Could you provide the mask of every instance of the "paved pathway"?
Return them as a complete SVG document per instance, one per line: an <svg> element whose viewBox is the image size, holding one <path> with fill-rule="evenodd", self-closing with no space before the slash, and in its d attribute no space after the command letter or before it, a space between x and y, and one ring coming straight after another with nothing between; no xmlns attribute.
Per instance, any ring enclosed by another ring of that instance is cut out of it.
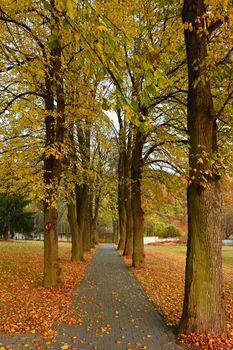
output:
<svg viewBox="0 0 233 350"><path fill-rule="evenodd" d="M70 309L75 309L74 317L81 318L83 322L81 325L73 324L66 324L54 325L58 332L58 336L52 344L44 342L41 348L46 349L50 348L57 349L98 350L140 350L144 349L151 350L177 350L181 348L175 345L173 334L169 331L132 274L128 270L127 266L119 256L112 244L100 245L87 270L84 277L80 284L74 292L74 299ZM22 349L22 339L16 337L14 341L11 345L13 349ZM36 349L36 345L28 339L23 342L30 343L31 347Z"/></svg>

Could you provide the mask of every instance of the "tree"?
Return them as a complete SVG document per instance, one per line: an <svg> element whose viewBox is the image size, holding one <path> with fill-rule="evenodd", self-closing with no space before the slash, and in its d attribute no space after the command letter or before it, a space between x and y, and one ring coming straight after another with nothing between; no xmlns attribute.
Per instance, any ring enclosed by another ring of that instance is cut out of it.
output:
<svg viewBox="0 0 233 350"><path fill-rule="evenodd" d="M212 91L207 65L208 47L213 31L224 24L225 19L208 20L207 6L203 0L185 0L183 10L183 20L185 28L185 42L188 66L188 88L187 109L188 131L190 139L189 159L190 177L187 194L188 206L188 239L185 284L185 293L182 317L179 330L182 334L191 332L204 333L213 332L221 334L224 330L225 324L222 282L222 265L221 248L223 235L221 221L221 197L219 181L220 180L216 155L218 154L217 133L217 114L214 108ZM210 4L210 11L213 9Z"/></svg>
<svg viewBox="0 0 233 350"><path fill-rule="evenodd" d="M41 8L42 12L37 10L35 2L14 8L8 2L1 10L1 19L8 29L8 35L11 39L10 49L13 53L14 61L12 67L16 69L16 73L12 75L13 83L7 86L3 100L3 112L10 120L12 109L16 116L17 124L20 128L15 130L16 138L20 133L23 140L25 135L24 126L21 120L21 107L26 104L26 109L30 111L28 115L22 116L30 120L31 106L36 105L44 118L44 138L45 142L43 153L39 156L44 160L43 185L40 195L44 203L44 279L43 283L45 287L55 287L59 281L57 223L57 212L56 208L61 177L61 167L63 155L64 121L65 98L64 94L62 56L62 32L60 3L52 0L46 6ZM30 127L38 129L37 119ZM4 52L7 62L8 56L8 47ZM31 50L30 54L26 53L28 43ZM38 31L38 24L42 22L42 30ZM6 95L10 95L10 100L5 102ZM18 85L22 87L24 92L19 92ZM22 75L25 79L14 79ZM39 130L42 122L37 116L39 123ZM18 150L19 157L23 155ZM30 157L26 162L30 164ZM14 41L14 35L18 39ZM37 67L33 64L37 61ZM6 63L6 71L9 63Z"/></svg>
<svg viewBox="0 0 233 350"><path fill-rule="evenodd" d="M26 210L25 208L29 203L29 201L23 197L18 195L12 195L14 194L9 195L4 193L5 194L0 194L0 221L1 229L0 234L3 235L4 239L8 239L10 234L13 239L13 237L15 232L32 233L34 226L34 213Z"/></svg>
<svg viewBox="0 0 233 350"><path fill-rule="evenodd" d="M153 1L141 2L130 2L114 4L114 6L96 1L95 3L101 15L102 26L97 26L101 33L97 34L92 47L114 85L115 98L114 109L120 119L119 154L119 221L120 237L119 248L124 249L126 240L125 234L127 222L130 224L131 219L127 220L126 209L124 205L126 192L123 184L131 184L131 200L134 244L133 265L140 266L144 264L143 234L143 212L141 200L141 183L144 160L143 154L153 126L157 129L159 123L166 125L164 119L166 114L161 113L161 105L166 103L176 95L183 92L175 85L173 86L169 79L183 67L184 61L180 55L174 54L175 50L173 46L169 54L166 48L172 42L171 37L176 36L178 27L176 17L177 5L174 10L170 4L163 9L162 4L156 4L156 12ZM126 147L126 136L129 129L132 138L130 148L130 182L127 178L129 172L125 171ZM154 144L149 154L155 149ZM164 131L160 133L166 137ZM181 41L176 40L179 46ZM117 19L114 12L118 13ZM128 16L125 15L127 9ZM164 116L159 118L160 114Z"/></svg>

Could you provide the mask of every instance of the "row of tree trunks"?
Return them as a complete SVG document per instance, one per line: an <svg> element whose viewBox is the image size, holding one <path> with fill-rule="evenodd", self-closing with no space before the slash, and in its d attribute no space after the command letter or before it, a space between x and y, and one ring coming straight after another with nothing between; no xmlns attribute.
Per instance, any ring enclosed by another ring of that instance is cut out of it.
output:
<svg viewBox="0 0 233 350"><path fill-rule="evenodd" d="M133 255L133 266L140 267L144 265L145 256L144 253L143 232L144 228L144 214L142 209L141 194L141 183L143 162L142 157L143 146L145 141L145 137L138 126L133 129L134 134L132 138L131 131L128 132L128 137L126 143L126 127L120 122L119 145L118 183L118 201L119 223L120 239L118 247L119 250L123 250L123 255L129 256Z"/></svg>
<svg viewBox="0 0 233 350"><path fill-rule="evenodd" d="M183 22L192 24L192 29L185 29L185 42L188 65L188 88L187 111L188 131L190 139L189 157L190 181L187 192L188 208L188 239L185 284L185 293L182 318L179 329L179 333L205 333L214 332L220 334L224 331L225 320L223 300L222 275L222 262L221 249L222 243L221 208L221 196L219 184L219 177L215 172L213 165L210 170L209 160L216 158L212 155L217 154L217 129L216 114L213 107L213 100L205 62L207 55L207 39L208 31L206 31L205 6L204 0L184 0L183 17ZM127 219L128 208L132 209L133 229L133 266L138 267L143 266L144 262L143 227L143 213L141 199L142 151L145 140L140 128L135 127L132 148L131 171L131 206L129 206L127 188L123 184L128 174L128 160L125 147L125 127L118 115L120 130L119 138L118 201L120 237L119 249L125 249L124 253L126 254L126 243L128 238ZM207 154L207 158L202 158L202 153Z"/></svg>
<svg viewBox="0 0 233 350"><path fill-rule="evenodd" d="M68 219L72 236L72 260L77 262L84 259L84 251L88 251L98 243L98 219L101 189L100 185L98 184L94 187L93 183L89 184L87 180L87 175L85 175L82 184L75 186L75 190L73 194L68 194L67 200L68 204ZM90 168L90 127L86 121L84 121L84 128L82 124L77 125L78 130L77 131L79 143L79 150L83 168L87 170ZM71 125L70 130L71 151L68 157L75 160L77 157L74 142L74 125ZM72 169L76 175L77 168ZM69 165L69 159L67 159L67 165Z"/></svg>

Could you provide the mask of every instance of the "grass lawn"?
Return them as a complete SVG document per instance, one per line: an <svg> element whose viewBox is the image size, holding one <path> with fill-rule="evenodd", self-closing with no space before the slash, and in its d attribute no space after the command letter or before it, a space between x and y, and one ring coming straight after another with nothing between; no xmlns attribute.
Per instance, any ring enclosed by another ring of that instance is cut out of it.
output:
<svg viewBox="0 0 233 350"><path fill-rule="evenodd" d="M0 298L0 333L34 333L38 332L48 336L52 335L51 326L55 320L63 320L66 316L68 322L81 322L81 320L72 320L72 315L67 315L61 314L61 310L71 302L73 286L81 279L91 255L86 255L86 262L77 264L70 261L71 243L59 243L59 254L63 283L61 287L57 289L46 289L42 287L43 267L43 242L27 241L0 241L0 283L1 287Z"/></svg>
<svg viewBox="0 0 233 350"><path fill-rule="evenodd" d="M133 269L135 274L151 300L155 305L157 310L162 314L168 325L177 326L181 316L184 284L185 260L186 250L186 246L153 246L145 245L146 261L146 267L142 269ZM195 337L188 339L189 344L201 346L204 349L224 350L233 349L233 247L229 247L223 246L223 270L226 306L227 322L226 322L228 338L211 336L203 337Z"/></svg>

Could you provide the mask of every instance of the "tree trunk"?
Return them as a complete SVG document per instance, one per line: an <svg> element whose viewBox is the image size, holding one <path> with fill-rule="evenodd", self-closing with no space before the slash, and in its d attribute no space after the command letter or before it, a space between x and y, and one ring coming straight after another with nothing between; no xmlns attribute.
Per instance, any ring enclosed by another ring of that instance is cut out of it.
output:
<svg viewBox="0 0 233 350"><path fill-rule="evenodd" d="M92 244L94 247L97 243L98 245L98 223L99 209L101 193L101 187L99 183L98 184L95 189L95 194L93 189L92 187L91 204L91 209L90 207L91 214L92 232Z"/></svg>
<svg viewBox="0 0 233 350"><path fill-rule="evenodd" d="M87 210L85 216L85 221L84 238L84 243L83 247L84 251L90 251L91 247L91 223L90 218L91 220L90 214L90 210L89 206L90 204L88 200Z"/></svg>
<svg viewBox="0 0 233 350"><path fill-rule="evenodd" d="M126 239L125 246L123 254L125 256L132 256L133 248L133 227L132 216L131 199L131 195L129 194L127 194L126 203L125 201L126 220Z"/></svg>
<svg viewBox="0 0 233 350"><path fill-rule="evenodd" d="M118 222L117 220L113 220L113 243L117 245L118 243L119 238L118 237Z"/></svg>
<svg viewBox="0 0 233 350"><path fill-rule="evenodd" d="M119 227L120 239L118 245L118 250L124 250L125 246L126 238L126 221L125 202L124 204L125 196L124 188L125 176L125 160L126 154L125 133L125 127L122 123L120 112L119 110L118 112L118 116L120 128L119 135L119 151L118 172L118 207Z"/></svg>
<svg viewBox="0 0 233 350"><path fill-rule="evenodd" d="M213 159L213 155L217 150L217 132L216 117L213 107L213 101L210 86L206 72L205 59L207 55L207 39L204 31L205 21L203 17L205 10L204 0L185 0L183 12L183 22L192 23L193 31L185 30L185 40L188 62L189 91L188 96L188 130L190 138L189 160L190 172L190 182L188 188L188 238L185 287L185 293L182 317L179 330L180 333L205 333L212 332L221 334L224 330L224 313L222 279L222 259L221 255L222 245L221 206L221 197L219 183L219 177L215 172L215 165L210 165L209 161ZM202 19L195 22L197 18Z"/></svg>
<svg viewBox="0 0 233 350"><path fill-rule="evenodd" d="M75 205L72 201L71 203L68 203L68 215L67 215L69 223L71 233L72 241L71 260L77 262L79 262L81 259L80 248L81 250L80 234L78 225L76 217L76 212Z"/></svg>
<svg viewBox="0 0 233 350"><path fill-rule="evenodd" d="M128 142L127 147L127 151L125 159L125 172L124 185L124 189L125 193L124 194L125 200L124 200L126 216L126 241L124 250L123 255L127 256L131 256L133 251L133 236L132 217L131 196L131 146L132 140L131 136L131 132L129 130Z"/></svg>
<svg viewBox="0 0 233 350"><path fill-rule="evenodd" d="M144 266L145 259L144 248L144 213L142 209L141 196L141 187L142 167L143 163L142 158L142 153L144 142L144 137L142 133L138 127L134 130L136 131L134 140L133 141L132 157L131 170L131 185L132 207L133 229L133 261L132 263L133 267L140 267Z"/></svg>
<svg viewBox="0 0 233 350"><path fill-rule="evenodd" d="M92 228L92 245L93 247L98 244L98 222L95 218L93 221Z"/></svg>
<svg viewBox="0 0 233 350"><path fill-rule="evenodd" d="M79 228L80 232L80 256L82 261L84 257L83 244L83 234L85 221L85 216L86 204L84 200L85 199L83 195L83 186L81 185L77 185L75 186L76 202L76 215Z"/></svg>
<svg viewBox="0 0 233 350"><path fill-rule="evenodd" d="M46 139L44 157L44 183L45 187L44 204L44 275L43 286L50 288L58 286L60 282L60 271L58 263L58 245L57 222L57 211L56 209L58 197L58 191L61 178L63 150L65 115L65 101L63 81L62 54L60 27L60 17L55 8L54 1L51 0L51 31L56 28L57 35L55 39L55 45L50 51L50 64L47 71L45 83L46 93L44 97L46 114L45 120L46 134ZM56 101L56 110L55 107L55 99ZM56 91L53 89L55 85ZM56 149L56 155L54 152Z"/></svg>
<svg viewBox="0 0 233 350"><path fill-rule="evenodd" d="M57 223L57 210L45 204L44 213L44 270L43 287L50 288L58 286L60 283L60 271L58 261L58 246Z"/></svg>
<svg viewBox="0 0 233 350"><path fill-rule="evenodd" d="M83 184L76 187L76 200L77 204L76 206L78 225L79 223L82 246L82 250L85 251L90 250L91 246L91 235L90 212L90 203L89 199L90 189L88 182L89 182L88 175L84 174L83 180ZM80 123L77 124L77 134L79 142L79 148L81 157L82 165L84 171L88 171L90 168L90 148L91 128L90 124L87 118L83 120L84 126ZM83 251L82 253L82 259L83 257Z"/></svg>
<svg viewBox="0 0 233 350"><path fill-rule="evenodd" d="M118 208L119 224L120 238L118 246L118 250L124 250L125 246L126 238L126 215L124 201L124 175L122 174L123 170L123 168L122 164L120 164L118 170ZM120 160L119 163L122 163L122 160Z"/></svg>
<svg viewBox="0 0 233 350"><path fill-rule="evenodd" d="M8 240L9 238L9 228L8 224L5 224L4 227L3 232L3 236L4 240Z"/></svg>

